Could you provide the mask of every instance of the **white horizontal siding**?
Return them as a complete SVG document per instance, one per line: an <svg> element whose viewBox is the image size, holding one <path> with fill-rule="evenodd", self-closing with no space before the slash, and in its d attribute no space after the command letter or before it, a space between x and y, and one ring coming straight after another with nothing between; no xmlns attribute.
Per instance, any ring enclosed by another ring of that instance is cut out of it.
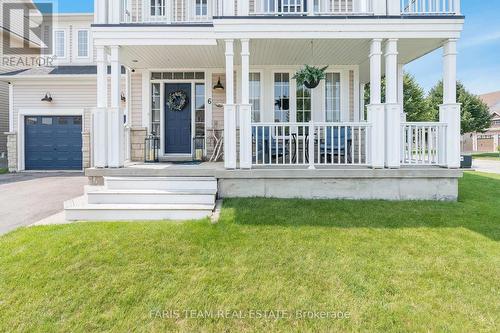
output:
<svg viewBox="0 0 500 333"><path fill-rule="evenodd" d="M131 76L131 104L130 102L131 111L130 115L131 119L131 123L132 127L142 127L142 73L133 73Z"/></svg>
<svg viewBox="0 0 500 333"><path fill-rule="evenodd" d="M35 83L27 85L16 85L14 96L14 128L17 128L18 114L19 109L46 109L49 116L54 109L85 109L85 130L88 130L90 123L90 108L96 107L96 84L89 82L82 82L78 84L50 83L39 84ZM53 103L42 102L41 100L44 96L46 92L50 93L53 99Z"/></svg>

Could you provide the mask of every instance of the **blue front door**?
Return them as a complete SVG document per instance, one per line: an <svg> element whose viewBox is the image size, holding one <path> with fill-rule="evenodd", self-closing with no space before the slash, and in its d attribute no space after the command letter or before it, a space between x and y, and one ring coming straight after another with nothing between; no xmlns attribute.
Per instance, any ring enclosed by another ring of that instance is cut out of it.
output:
<svg viewBox="0 0 500 333"><path fill-rule="evenodd" d="M177 84L165 84L165 154L191 154L191 84L187 83L181 83ZM186 100L181 110L171 109L167 103L170 95L177 92L181 92L186 96Z"/></svg>

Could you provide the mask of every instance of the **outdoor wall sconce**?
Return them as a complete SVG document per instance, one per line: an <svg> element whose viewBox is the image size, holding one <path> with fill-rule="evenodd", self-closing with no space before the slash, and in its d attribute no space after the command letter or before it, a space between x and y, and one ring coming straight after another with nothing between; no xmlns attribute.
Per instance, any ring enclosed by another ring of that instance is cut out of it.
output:
<svg viewBox="0 0 500 333"><path fill-rule="evenodd" d="M221 80L219 76L217 84L213 87L213 90L218 91L223 91L225 89L223 85L221 84Z"/></svg>
<svg viewBox="0 0 500 333"><path fill-rule="evenodd" d="M43 102L49 102L49 103L53 101L53 98L52 98L50 93L47 92L45 95L45 97L40 100Z"/></svg>
<svg viewBox="0 0 500 333"><path fill-rule="evenodd" d="M122 91L121 96L121 100L122 102L126 102L126 97L124 93Z"/></svg>

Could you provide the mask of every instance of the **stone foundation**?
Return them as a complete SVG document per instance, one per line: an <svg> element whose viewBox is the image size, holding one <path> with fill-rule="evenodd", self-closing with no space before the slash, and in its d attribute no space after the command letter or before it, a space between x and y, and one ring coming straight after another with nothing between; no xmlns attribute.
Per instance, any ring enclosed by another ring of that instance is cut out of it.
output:
<svg viewBox="0 0 500 333"><path fill-rule="evenodd" d="M82 165L83 169L89 168L91 165L91 155L90 146L91 148L90 139L90 132L87 131L82 133Z"/></svg>
<svg viewBox="0 0 500 333"><path fill-rule="evenodd" d="M131 161L140 162L144 161L145 153L145 139L148 131L144 128L131 128L130 131L131 153L130 154Z"/></svg>
<svg viewBox="0 0 500 333"><path fill-rule="evenodd" d="M18 171L17 150L17 133L15 132L8 132L7 134L6 132L7 138L7 150L8 166L9 172L14 172Z"/></svg>

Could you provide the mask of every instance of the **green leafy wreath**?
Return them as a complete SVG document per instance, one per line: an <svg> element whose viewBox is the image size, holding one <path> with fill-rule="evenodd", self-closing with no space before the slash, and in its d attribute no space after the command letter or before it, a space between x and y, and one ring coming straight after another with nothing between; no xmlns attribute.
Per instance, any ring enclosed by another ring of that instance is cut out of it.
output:
<svg viewBox="0 0 500 333"><path fill-rule="evenodd" d="M188 100L187 96L185 92L179 90L174 92L170 93L167 100L167 105L171 111L179 112L183 110L186 106L188 102Z"/></svg>

